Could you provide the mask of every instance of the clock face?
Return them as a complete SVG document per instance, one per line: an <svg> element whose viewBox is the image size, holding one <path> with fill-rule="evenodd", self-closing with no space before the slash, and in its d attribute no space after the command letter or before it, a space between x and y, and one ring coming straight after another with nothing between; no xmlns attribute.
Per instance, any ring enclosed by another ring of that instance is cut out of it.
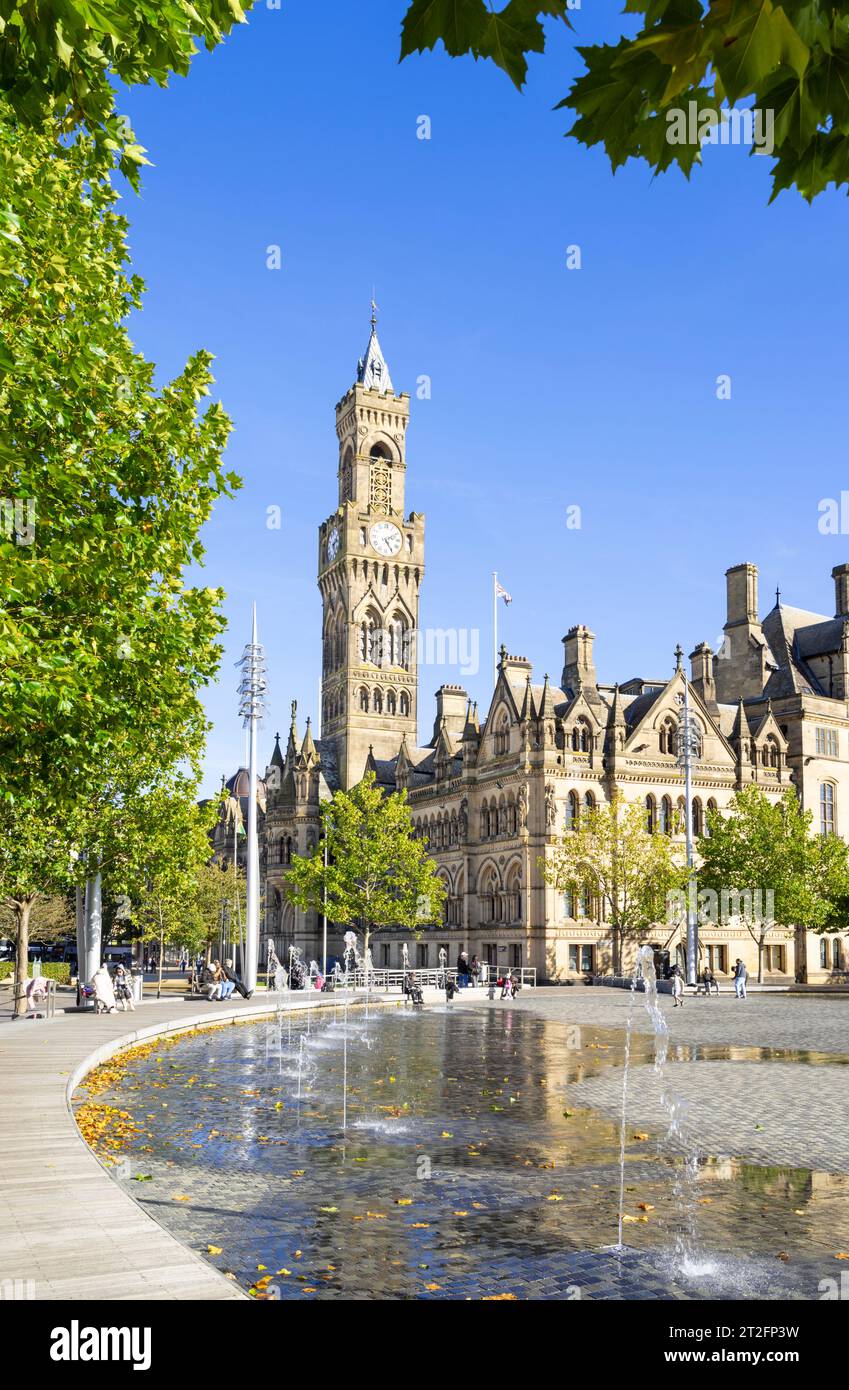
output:
<svg viewBox="0 0 849 1390"><path fill-rule="evenodd" d="M328 562L332 562L335 558L338 552L340 543L340 538L338 530L334 528L329 534L326 546L326 554Z"/></svg>
<svg viewBox="0 0 849 1390"><path fill-rule="evenodd" d="M382 521L372 525L369 535L371 545L377 553L386 556L393 556L399 553L402 545L402 536L400 531L392 522Z"/></svg>

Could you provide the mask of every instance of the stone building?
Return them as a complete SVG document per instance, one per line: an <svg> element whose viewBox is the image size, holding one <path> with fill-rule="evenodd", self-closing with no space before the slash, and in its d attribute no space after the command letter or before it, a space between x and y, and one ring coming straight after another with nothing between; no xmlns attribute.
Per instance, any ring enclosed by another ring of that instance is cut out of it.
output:
<svg viewBox="0 0 849 1390"><path fill-rule="evenodd" d="M268 801L261 823L264 894L263 937L274 941L279 954L295 943L308 958L320 953L321 925L316 915L293 910L284 893L287 866L318 843L320 804L338 788L350 788L370 768L385 791L407 789L413 822L436 860L447 892L444 922L411 941L409 932L381 932L374 947L375 966L400 965L403 942L416 965L436 967L440 945L453 962L460 948L498 965L533 965L541 978L567 980L610 967L611 941L591 896L561 894L547 884L539 867L583 810L620 793L644 805L648 829L683 839L684 786L675 748L685 673L680 647L670 676L600 685L596 674L593 632L581 623L566 632L560 680L535 679L529 661L502 648L490 707L479 712L460 685L444 685L437 691L432 736L423 747L417 741L419 594L424 575L424 516L405 508L409 395L395 393L372 318L371 336L354 384L337 405L338 493L336 509L319 525L317 564L322 607L322 737L314 737L309 719L300 735L294 705L285 753L277 737L262 789ZM754 783L776 798L792 784L822 831L844 833L849 823L849 564L834 570L836 616L829 618L777 604L761 622L758 613L757 568L746 563L728 570L726 638L718 655L703 641L689 655L690 702L700 746L693 774L693 831L701 835L708 810L728 808L736 791ZM847 939L773 933L766 944L767 979L826 979L844 967ZM726 978L738 954L755 971L757 950L748 933L729 925L703 928L701 961ZM652 941L682 955L681 932L660 924ZM329 952L341 954L341 936L330 927Z"/></svg>

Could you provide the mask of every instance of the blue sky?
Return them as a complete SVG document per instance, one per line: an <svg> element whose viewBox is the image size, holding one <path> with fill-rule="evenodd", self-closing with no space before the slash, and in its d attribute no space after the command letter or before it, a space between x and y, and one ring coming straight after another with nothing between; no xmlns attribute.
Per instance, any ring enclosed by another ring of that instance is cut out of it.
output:
<svg viewBox="0 0 849 1390"><path fill-rule="evenodd" d="M412 395L406 507L427 513L427 563L420 625L481 630L481 670L464 684L486 706L491 692L491 572L496 568L515 602L498 617L507 646L559 680L564 632L577 621L594 629L600 680L669 674L675 645L717 639L724 620L724 570L746 559L760 565L762 613L772 605L777 582L789 604L832 613L831 566L849 558L849 538L818 533L818 502L849 488L845 436L847 361L846 195L830 192L809 207L793 192L768 207L770 160L731 146L710 148L689 185L676 171L657 179L636 163L612 176L604 154L563 138L571 115L552 110L582 66L573 45L615 38L620 17L575 11L576 36L551 26L548 55L533 59L524 95L492 66L433 53L396 62L404 0L369 6L330 0L319 9L284 2L279 11L258 3L247 24L167 90L138 88L121 99L155 167L145 170L142 197L125 196L134 266L149 285L145 310L132 321L133 337L166 380L201 345L215 353L216 391L236 424L226 459L246 484L207 526L205 582L225 587L228 628L221 678L205 700L212 720L205 791L243 759L234 664L247 637L253 597L268 658L271 707L261 747L269 757L274 729L286 730L290 698L315 719L321 655L315 529L337 504L334 405L352 383L367 337L372 285L380 307L380 336L396 388ZM436 686L459 678L456 668L427 668L421 674L420 737L429 737ZM731 376L731 400L716 400L718 375ZM431 376L432 399L416 400L416 379ZM266 247L281 246L282 269L266 268ZM567 270L567 246L581 247L582 269ZM282 508L282 529L267 529L267 507ZM418 116L430 116L432 139L417 139ZM571 505L582 508L581 530L565 526Z"/></svg>

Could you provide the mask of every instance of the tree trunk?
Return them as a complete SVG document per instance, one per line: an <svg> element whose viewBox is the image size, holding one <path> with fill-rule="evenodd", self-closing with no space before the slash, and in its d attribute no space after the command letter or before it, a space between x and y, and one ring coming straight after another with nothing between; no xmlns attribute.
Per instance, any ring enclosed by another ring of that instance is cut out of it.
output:
<svg viewBox="0 0 849 1390"><path fill-rule="evenodd" d="M762 938L758 942L758 981L759 985L763 985L763 962L764 942Z"/></svg>
<svg viewBox="0 0 849 1390"><path fill-rule="evenodd" d="M368 926L364 926L364 969L366 993L368 993L370 986L369 963L369 956L370 930Z"/></svg>
<svg viewBox="0 0 849 1390"><path fill-rule="evenodd" d="M31 897L15 903L14 912L16 927L16 957L14 983L14 995L13 1016L17 1018L25 1015L27 1010L26 987L28 976L29 924L32 903L35 899Z"/></svg>
<svg viewBox="0 0 849 1390"><path fill-rule="evenodd" d="M160 933L159 937L158 968L157 999L161 998L161 993L163 973L164 933L164 929L162 925L162 921L161 904L159 911L160 919Z"/></svg>
<svg viewBox="0 0 849 1390"><path fill-rule="evenodd" d="M797 983L806 984L808 980L807 957L807 932L803 926L796 926L794 934L795 938L794 944L795 948L795 978Z"/></svg>

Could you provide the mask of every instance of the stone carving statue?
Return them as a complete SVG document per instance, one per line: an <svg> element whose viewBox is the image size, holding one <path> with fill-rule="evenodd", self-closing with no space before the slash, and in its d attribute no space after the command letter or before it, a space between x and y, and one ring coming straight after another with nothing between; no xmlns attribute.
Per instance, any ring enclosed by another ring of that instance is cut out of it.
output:
<svg viewBox="0 0 849 1390"><path fill-rule="evenodd" d="M466 798L464 797L461 802L458 819L459 825L459 835L461 840L466 840L468 833L468 803Z"/></svg>
<svg viewBox="0 0 849 1390"><path fill-rule="evenodd" d="M517 800L517 813L518 827L520 830L525 828L527 823L527 817L528 805L526 788L523 784L520 788Z"/></svg>
<svg viewBox="0 0 849 1390"><path fill-rule="evenodd" d="M548 828L552 828L556 820L556 813L555 790L553 784L549 783L545 789L545 804L546 824Z"/></svg>

